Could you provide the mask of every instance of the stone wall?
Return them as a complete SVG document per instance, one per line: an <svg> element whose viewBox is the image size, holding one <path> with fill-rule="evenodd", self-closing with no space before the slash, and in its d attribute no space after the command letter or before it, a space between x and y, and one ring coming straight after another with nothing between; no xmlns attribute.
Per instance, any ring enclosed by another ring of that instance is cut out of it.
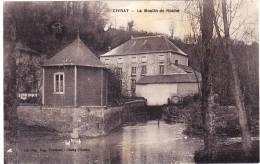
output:
<svg viewBox="0 0 260 164"><path fill-rule="evenodd" d="M188 58L187 56L183 56L177 53L165 52L160 52L156 53L155 51L155 53L130 55L112 56L101 56L100 59L108 68L112 69L116 67L122 68L122 73L123 90L124 88L123 93L126 95L127 91L131 91L131 80L134 79L137 81L142 77L141 72L141 67L145 64L147 68L147 72L146 75L158 75L159 73L159 66L163 63L164 67L165 66L164 70L165 74L170 73L171 73L172 69L170 66L171 65L176 61L174 60L178 60L178 63L184 65L188 66ZM132 78L132 67L136 67L136 76ZM147 60L146 62L142 62L142 57L143 57L146 56ZM118 58L122 58L122 63L118 63ZM132 62L132 57L136 57L136 61ZM164 56L163 60L159 58L161 57L159 56ZM108 64L105 60L109 60Z"/></svg>
<svg viewBox="0 0 260 164"><path fill-rule="evenodd" d="M24 124L29 125L34 125L46 127L53 129L60 133L66 134L70 134L72 138L81 137L94 137L104 135L108 133L115 128L121 125L122 121L121 117L122 109L123 107L80 107L76 108L70 107L51 107L29 106L19 106L17 111L19 120L21 120Z"/></svg>
<svg viewBox="0 0 260 164"><path fill-rule="evenodd" d="M85 107L59 107L37 106L18 106L17 111L19 120L25 124L31 126L40 126L55 130L59 133L69 135L73 138L82 137L94 137L108 134L112 130L120 126L124 122L133 121L137 121L138 117L143 117L146 111L145 105L147 101L143 100L136 100L126 103L122 106L112 107L99 106Z"/></svg>

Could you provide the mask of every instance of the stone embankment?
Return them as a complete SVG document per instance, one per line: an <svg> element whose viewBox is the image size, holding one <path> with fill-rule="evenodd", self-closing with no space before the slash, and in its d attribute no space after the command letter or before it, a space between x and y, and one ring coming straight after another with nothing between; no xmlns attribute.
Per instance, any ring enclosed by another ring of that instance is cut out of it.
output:
<svg viewBox="0 0 260 164"><path fill-rule="evenodd" d="M29 126L37 126L46 127L54 130L62 134L69 135L73 138L84 137L95 137L105 135L115 128L119 127L132 111L137 109L144 108L145 101L133 101L121 106L113 107L107 107L103 106L95 107L58 107L36 106L18 106L17 111L19 120L23 123Z"/></svg>

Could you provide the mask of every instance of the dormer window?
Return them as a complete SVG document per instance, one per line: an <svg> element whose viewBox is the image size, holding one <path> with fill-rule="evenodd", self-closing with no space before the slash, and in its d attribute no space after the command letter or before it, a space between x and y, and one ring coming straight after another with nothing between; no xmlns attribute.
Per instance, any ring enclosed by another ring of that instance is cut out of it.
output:
<svg viewBox="0 0 260 164"><path fill-rule="evenodd" d="M54 73L54 93L57 94L64 94L64 89L65 85L64 74L63 72L56 72L58 73Z"/></svg>

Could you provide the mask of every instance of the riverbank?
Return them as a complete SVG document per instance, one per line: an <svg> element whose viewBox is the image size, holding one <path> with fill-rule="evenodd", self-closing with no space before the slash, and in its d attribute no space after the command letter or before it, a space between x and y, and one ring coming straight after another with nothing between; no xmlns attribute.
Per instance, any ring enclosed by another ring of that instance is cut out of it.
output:
<svg viewBox="0 0 260 164"><path fill-rule="evenodd" d="M183 134L190 136L194 136L198 137L203 138L203 127L201 115L200 103L199 99L189 101L191 102L184 104L170 105L162 107L163 109L163 115L164 119L171 121L178 122L184 122L187 126ZM237 111L235 106L224 106L216 105L214 112L215 116L214 125L217 137L237 137L241 136L240 127L238 119ZM257 137L259 136L259 113L258 109L250 109L250 112L248 112L249 127L252 136Z"/></svg>
<svg viewBox="0 0 260 164"><path fill-rule="evenodd" d="M201 163L202 162L215 162L219 163L224 162L254 162L259 163L259 113L258 109L251 108L248 114L250 130L253 142L253 146L250 151L249 156L245 156L242 148L241 139L241 133L236 108L233 106L222 106L216 105L214 113L215 117L214 125L216 133L216 146L215 151L216 151L214 159L208 159L203 149L196 151L194 158L195 162ZM163 115L167 115L166 119L171 119L177 122L183 122L186 124L186 128L183 133L191 137L198 137L203 139L203 127L200 109L200 104L199 99L194 99L189 102L190 103L167 106L163 107Z"/></svg>

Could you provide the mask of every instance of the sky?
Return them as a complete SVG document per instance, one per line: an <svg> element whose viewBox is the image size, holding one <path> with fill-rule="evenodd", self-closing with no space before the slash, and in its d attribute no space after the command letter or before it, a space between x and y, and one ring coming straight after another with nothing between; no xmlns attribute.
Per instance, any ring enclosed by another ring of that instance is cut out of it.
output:
<svg viewBox="0 0 260 164"><path fill-rule="evenodd" d="M174 37L182 38L186 35L191 35L191 28L189 19L187 19L187 15L184 11L186 6L186 2L181 0L172 1L106 1L110 10L109 15L109 22L112 26L117 28L122 27L126 27L127 23L132 20L134 21L134 28L137 30L143 30L153 32L157 32L166 34L170 35L170 28L171 24L174 24ZM238 8L235 20L232 24L231 29L231 33L235 32L232 37L238 39L247 39L244 33L245 29L253 33L253 39L258 40L258 0L244 0ZM138 9L165 9L178 9L180 12L145 13L144 12L140 13L137 12ZM129 12L113 12L114 9L129 9ZM239 0L233 0L232 3L234 3Z"/></svg>

